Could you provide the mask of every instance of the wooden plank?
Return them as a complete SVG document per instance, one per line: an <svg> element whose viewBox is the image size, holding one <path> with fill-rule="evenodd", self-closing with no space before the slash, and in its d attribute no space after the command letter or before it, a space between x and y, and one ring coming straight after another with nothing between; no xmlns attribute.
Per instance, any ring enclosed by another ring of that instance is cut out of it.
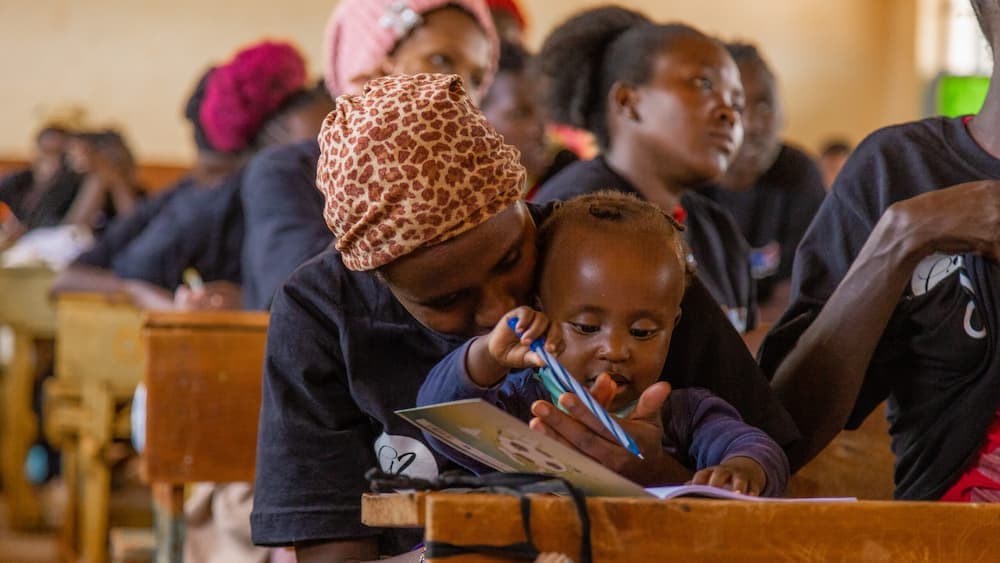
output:
<svg viewBox="0 0 1000 563"><path fill-rule="evenodd" d="M125 296L113 294L83 293L68 293L59 295L57 303L58 326L57 330L56 369L57 377L68 380L105 381L116 396L129 397L141 379L144 357L140 339L143 320L143 312L133 306Z"/></svg>
<svg viewBox="0 0 1000 563"><path fill-rule="evenodd" d="M56 275L53 270L43 267L18 267L14 268L0 268L0 306L0 324L5 324L29 333L34 337L52 337L55 331L56 323L55 310L49 298L49 291Z"/></svg>
<svg viewBox="0 0 1000 563"><path fill-rule="evenodd" d="M370 494L366 493L362 497L362 523L369 526L403 528L412 527L417 528L425 526L426 493Z"/></svg>
<svg viewBox="0 0 1000 563"><path fill-rule="evenodd" d="M233 482L252 481L255 462L257 427L261 397L261 383L268 317L266 313L246 312L212 313L195 312L187 313L149 313L143 335L146 361L144 378L147 390L145 449L143 453L144 477L151 482L176 484L197 481Z"/></svg>
<svg viewBox="0 0 1000 563"><path fill-rule="evenodd" d="M13 333L14 347L10 363L3 377L3 404L0 408L2 423L0 430L0 470L7 495L11 527L20 530L38 529L43 522L40 504L36 491L24 476L24 464L27 452L38 435L37 418L32 408L34 383L40 369L37 342L41 339L50 339L55 331L55 315L48 294L56 273L45 267L0 268L0 324L9 326Z"/></svg>
<svg viewBox="0 0 1000 563"><path fill-rule="evenodd" d="M994 561L1000 548L1000 505L867 501L855 503L804 503L784 504L681 499L670 501L596 498L588 500L594 560L604 562L660 561L665 560L694 561ZM475 544L501 545L525 541L516 498L494 495L430 494L426 500L426 540L466 545ZM579 523L568 498L532 497L532 529L538 549L564 553L579 561ZM493 558L465 556L439 560L454 563L504 561ZM381 524L368 519L369 526Z"/></svg>

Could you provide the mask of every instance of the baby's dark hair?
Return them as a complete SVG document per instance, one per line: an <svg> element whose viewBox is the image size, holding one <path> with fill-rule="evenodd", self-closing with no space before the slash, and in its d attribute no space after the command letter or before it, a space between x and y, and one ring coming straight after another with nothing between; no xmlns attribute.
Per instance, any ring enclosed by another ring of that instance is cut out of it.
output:
<svg viewBox="0 0 1000 563"><path fill-rule="evenodd" d="M692 273L688 259L689 252L683 236L684 227L671 216L656 206L633 195L617 191L607 190L579 196L564 202L557 203L552 213L540 226L538 235L539 269L544 264L550 252L556 252L560 232L569 225L588 227L600 232L617 232L634 236L645 244L663 243L671 246L685 271L685 287L689 284Z"/></svg>
<svg viewBox="0 0 1000 563"><path fill-rule="evenodd" d="M730 42L725 44L726 49L737 65L742 65L746 63L757 64L763 71L773 79L774 75L769 65L759 50L754 44L743 42Z"/></svg>
<svg viewBox="0 0 1000 563"><path fill-rule="evenodd" d="M603 149L607 149L610 143L607 109L607 99L612 87L619 82L637 86L647 84L651 78L653 64L657 56L677 38L692 36L706 37L700 31L683 24L656 25L641 13L614 6L608 6L589 10L572 17L557 27L546 39L538 56L538 67L547 86L544 98L545 109L554 121L590 131Z"/></svg>

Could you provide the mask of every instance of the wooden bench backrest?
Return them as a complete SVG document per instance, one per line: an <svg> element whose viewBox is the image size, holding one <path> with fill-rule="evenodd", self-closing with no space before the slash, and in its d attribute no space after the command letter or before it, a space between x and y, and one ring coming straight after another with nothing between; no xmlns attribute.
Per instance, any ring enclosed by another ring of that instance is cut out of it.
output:
<svg viewBox="0 0 1000 563"><path fill-rule="evenodd" d="M103 381L107 383L116 395L130 394L141 380L144 357L140 339L143 316L142 311L131 305L123 295L91 293L66 293L59 296L57 302L56 376L61 378L75 380Z"/></svg>
<svg viewBox="0 0 1000 563"><path fill-rule="evenodd" d="M151 312L147 315L142 337L147 360L144 378L147 389L145 449L143 453L143 474L148 481L164 483L252 481L255 462L257 427L260 406L262 373L268 314L255 312L184 313L172 312Z"/></svg>
<svg viewBox="0 0 1000 563"><path fill-rule="evenodd" d="M0 268L0 324L8 324L35 334L50 336L55 332L56 322L55 309L49 299L49 291L56 274L52 270L42 267L19 267L15 268Z"/></svg>
<svg viewBox="0 0 1000 563"><path fill-rule="evenodd" d="M189 171L188 167L172 165L145 163L140 163L137 168L136 173L140 185L149 193L155 193L173 184ZM0 177L27 168L29 164L26 160L10 159L0 159Z"/></svg>

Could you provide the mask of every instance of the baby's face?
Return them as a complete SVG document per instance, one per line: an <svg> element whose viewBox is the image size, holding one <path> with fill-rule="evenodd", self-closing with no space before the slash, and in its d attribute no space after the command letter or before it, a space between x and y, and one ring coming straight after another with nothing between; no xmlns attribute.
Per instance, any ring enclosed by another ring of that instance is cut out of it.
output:
<svg viewBox="0 0 1000 563"><path fill-rule="evenodd" d="M672 332L680 314L680 304L684 289L684 270L675 252L665 244L636 244L635 238L615 233L602 233L581 227L569 226L561 240L574 242L552 249L544 265L539 287L542 308L552 321L561 327L566 347L558 360L577 380L589 387L601 373L608 373L618 386L611 411L622 409L638 398L643 391L659 379L669 348Z"/></svg>

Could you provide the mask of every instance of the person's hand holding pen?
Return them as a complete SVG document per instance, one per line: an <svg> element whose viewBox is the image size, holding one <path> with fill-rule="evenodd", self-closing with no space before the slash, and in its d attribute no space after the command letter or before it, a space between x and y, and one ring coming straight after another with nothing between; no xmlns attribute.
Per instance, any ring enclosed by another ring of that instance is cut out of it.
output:
<svg viewBox="0 0 1000 563"><path fill-rule="evenodd" d="M662 410L670 392L670 385L665 382L657 382L642 393L633 411L626 417L619 419L620 426L634 439L643 455L641 459L628 451L584 405L578 397L568 393L561 396L558 403L567 411L562 412L547 401L537 401L531 406L534 417L529 424L532 429L543 433L593 458L610 469L644 486L683 482L690 480L693 474L665 450L662 445L664 435ZM607 408L615 394L615 382L603 373L594 383L590 390L592 396Z"/></svg>
<svg viewBox="0 0 1000 563"><path fill-rule="evenodd" d="M507 375L510 370L545 366L544 360L529 346L538 338L546 338L546 350L554 354L561 352L564 345L559 327L551 323L546 315L529 307L523 306L506 313L489 334L475 339L470 346L466 358L466 370L469 376L478 386L489 387L495 385ZM516 319L518 329L516 333L508 325L511 319Z"/></svg>
<svg viewBox="0 0 1000 563"><path fill-rule="evenodd" d="M242 292L239 286L230 282L222 281L216 281L204 283L196 270L190 268L184 271L184 284L177 288L174 297L175 307L182 310L225 310L240 309L242 304Z"/></svg>

